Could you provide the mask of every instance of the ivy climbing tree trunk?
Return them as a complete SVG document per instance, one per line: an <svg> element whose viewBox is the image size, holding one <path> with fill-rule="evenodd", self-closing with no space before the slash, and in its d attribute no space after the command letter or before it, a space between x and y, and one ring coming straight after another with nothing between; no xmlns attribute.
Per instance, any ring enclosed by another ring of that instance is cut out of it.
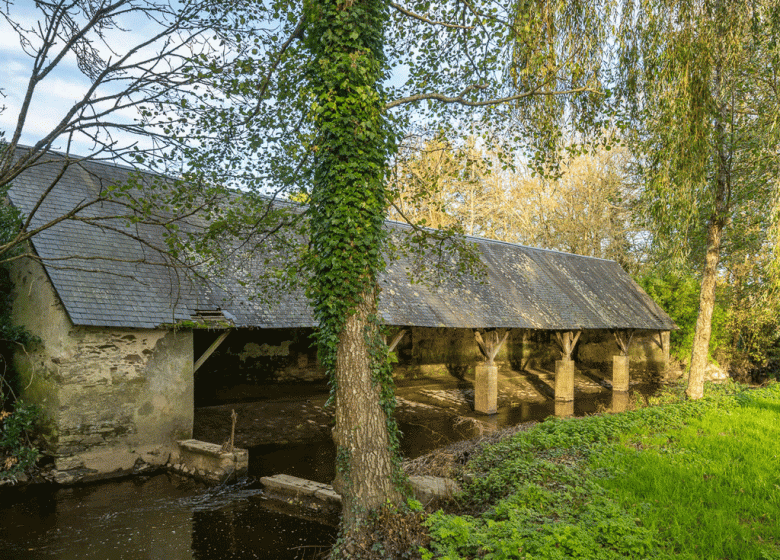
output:
<svg viewBox="0 0 780 560"><path fill-rule="evenodd" d="M384 504L398 505L402 498L397 429L392 418L395 400L386 347L380 332L376 311L378 289L377 277L384 265L382 249L386 239L383 227L387 204L384 179L387 158L394 148L384 114L385 103L381 83L384 78L383 27L387 17L385 2L377 0L312 0L305 5L308 24L306 43L313 57L308 69L312 100L311 113L316 135L312 150L315 159L310 211L311 266L312 278L308 291L317 317L320 358L330 377L336 409L333 435L337 450L336 490L343 496L342 543L336 552L343 557L358 557L352 547L370 513Z"/></svg>

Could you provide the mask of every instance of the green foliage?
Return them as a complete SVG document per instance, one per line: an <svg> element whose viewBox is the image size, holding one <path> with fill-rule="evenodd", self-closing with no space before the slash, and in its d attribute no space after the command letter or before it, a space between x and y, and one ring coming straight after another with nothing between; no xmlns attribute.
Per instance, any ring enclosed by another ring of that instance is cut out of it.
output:
<svg viewBox="0 0 780 560"><path fill-rule="evenodd" d="M421 503L410 500L408 506L404 504L396 505L386 503L370 512L361 522L362 530L351 539L349 545L345 544L343 536L336 540L335 548L349 548L346 558L365 560L420 560L422 551L429 541L428 533L423 524L425 517ZM336 556L331 553L331 558Z"/></svg>
<svg viewBox="0 0 780 560"><path fill-rule="evenodd" d="M346 8L340 1L306 3L307 36L305 41L313 60L307 67L307 84L311 102L309 114L316 133L312 141L313 163L313 185L308 208L308 235L312 246L306 261L311 273L307 291L319 327L316 333L320 359L329 376L332 396L336 395L338 383L363 372L337 372L336 362L346 320L364 305L364 346L368 349L371 379L379 388L379 403L385 416L388 440L396 475L396 487L403 485L399 451L399 434L393 415L396 403L391 369L379 319L375 314L378 275L385 267L383 252L387 239L384 227L385 211L388 203L384 177L387 160L396 147L384 114L384 93L380 85L385 76L386 66L383 50L383 29L388 16L386 3L375 1L358 2ZM346 485L357 474L348 470L348 451L340 448L338 456L347 455L337 466Z"/></svg>
<svg viewBox="0 0 780 560"><path fill-rule="evenodd" d="M382 48L382 29L387 16L385 6L379 2L359 2L346 11L339 2L307 3L308 45L313 57L308 67L310 93L312 100L310 115L317 129L317 136L314 141L314 186L310 203L310 226L312 279L309 291L320 327L318 335L323 352L323 366L332 371L338 335L347 317L367 293L375 292L377 276L384 266L381 252L385 238L383 223L387 203L384 185L385 162L394 148L382 110L383 94L379 85L385 72Z"/></svg>
<svg viewBox="0 0 780 560"><path fill-rule="evenodd" d="M765 251L773 212L767 211L776 199L776 179L780 170L774 148L780 143L780 129L777 125L778 89L767 84L762 76L778 72L777 2L773 0L707 2L666 0L621 0L622 14L616 41L619 62L616 77L627 121L626 136L636 157L635 173L643 184L637 215L647 228L657 260L694 268L702 272L700 321L692 352L688 393L693 398L700 397L709 351L709 332L718 276L745 252L754 255Z"/></svg>
<svg viewBox="0 0 780 560"><path fill-rule="evenodd" d="M699 308L700 281L690 272L682 272L658 274L652 273L643 275L636 280L647 294L666 311L680 329L670 333L672 355L685 364L690 361ZM710 356L717 356L717 351L728 348L730 341L727 325L729 315L723 303L717 300L712 317L712 334L710 340Z"/></svg>
<svg viewBox="0 0 780 560"><path fill-rule="evenodd" d="M624 413L563 420L551 420L482 449L465 467L471 475L460 498L473 515L450 515L437 511L426 520L432 540L422 557L451 559L480 558L506 559L619 558L773 558L778 556L777 501L780 497L773 469L767 467L780 451L776 416L780 408L780 384L756 391L731 383L707 386L703 400L683 401L682 388L671 388L658 398L666 404Z"/></svg>
<svg viewBox="0 0 780 560"><path fill-rule="evenodd" d="M31 443L30 434L34 428L40 412L37 406L29 404L17 399L12 412L5 411L3 406L0 406L0 479L14 478L34 466L39 454L38 449ZM4 405L5 403L0 390L0 405Z"/></svg>

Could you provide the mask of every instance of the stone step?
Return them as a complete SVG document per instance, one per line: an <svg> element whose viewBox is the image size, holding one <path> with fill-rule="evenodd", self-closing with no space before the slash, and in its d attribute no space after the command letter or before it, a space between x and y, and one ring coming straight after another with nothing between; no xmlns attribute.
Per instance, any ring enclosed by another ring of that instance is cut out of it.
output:
<svg viewBox="0 0 780 560"><path fill-rule="evenodd" d="M322 483L316 482L285 474L279 474L259 479L269 497L274 497L310 510L330 510L341 509L341 496L333 490L332 486ZM430 476L410 476L409 480L416 498L425 506L435 506L442 501L450 499L461 490L454 480L445 478Z"/></svg>

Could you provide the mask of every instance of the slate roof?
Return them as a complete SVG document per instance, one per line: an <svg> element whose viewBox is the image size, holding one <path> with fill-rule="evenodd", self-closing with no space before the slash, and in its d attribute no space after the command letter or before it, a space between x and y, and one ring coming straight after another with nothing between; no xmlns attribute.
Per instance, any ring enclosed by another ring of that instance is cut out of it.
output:
<svg viewBox="0 0 780 560"><path fill-rule="evenodd" d="M448 279L436 289L426 285L409 283L406 270L410 263L404 258L392 262L381 281L380 313L388 325L409 326L477 328L523 328L553 330L596 329L638 329L666 330L677 328L665 312L657 306L616 262L472 237L488 270L483 283L474 278ZM229 277L216 284L227 287L230 294L164 265L167 258L164 252L154 251L149 245L163 247L160 227L133 225L109 220L103 228L77 220L65 220L33 237L34 249L41 258L52 283L74 325L149 328L191 319L199 310L220 309L240 327L283 328L315 326L311 311L301 293L276 293L270 303L250 298L251 294ZM71 165L35 214L31 227L35 227L97 196L101 189L125 182L131 174L130 168L89 161ZM27 215L60 169L61 156L52 153L48 163L35 166L16 179L9 194L12 203ZM117 212L109 201L89 208L86 216L112 216ZM141 180L152 181L160 178L146 174ZM390 223L389 227L404 229L402 225Z"/></svg>

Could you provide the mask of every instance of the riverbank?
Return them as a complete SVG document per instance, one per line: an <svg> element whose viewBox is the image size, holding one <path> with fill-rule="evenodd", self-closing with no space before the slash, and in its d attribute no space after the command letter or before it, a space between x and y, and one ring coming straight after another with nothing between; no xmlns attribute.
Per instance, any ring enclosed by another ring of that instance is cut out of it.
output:
<svg viewBox="0 0 780 560"><path fill-rule="evenodd" d="M464 492L448 512L439 511L426 518L431 541L422 558L556 559L567 558L599 559L650 558L703 559L780 559L780 383L754 390L730 382L722 385L708 385L705 400L683 402L681 388L672 388L649 400L652 406L631 411L570 420L552 419L493 443L488 443L450 461L464 482Z"/></svg>

